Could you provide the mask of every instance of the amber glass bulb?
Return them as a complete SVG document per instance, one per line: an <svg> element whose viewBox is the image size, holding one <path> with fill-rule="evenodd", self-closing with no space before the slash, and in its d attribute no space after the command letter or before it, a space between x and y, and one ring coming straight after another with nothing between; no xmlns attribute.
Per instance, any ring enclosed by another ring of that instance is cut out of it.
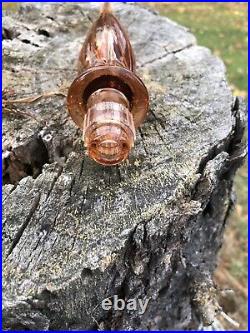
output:
<svg viewBox="0 0 250 333"><path fill-rule="evenodd" d="M148 93L146 88L143 83L134 72L135 64L135 60L131 45L127 36L120 24L110 10L109 6L105 4L98 19L92 26L83 45L80 53L78 66L79 74L70 87L67 100L69 113L74 121L83 131L83 139L88 155L98 163L106 165L113 165L118 164L125 160L134 144L135 138L135 128L139 126L144 119L146 115L148 107Z"/></svg>

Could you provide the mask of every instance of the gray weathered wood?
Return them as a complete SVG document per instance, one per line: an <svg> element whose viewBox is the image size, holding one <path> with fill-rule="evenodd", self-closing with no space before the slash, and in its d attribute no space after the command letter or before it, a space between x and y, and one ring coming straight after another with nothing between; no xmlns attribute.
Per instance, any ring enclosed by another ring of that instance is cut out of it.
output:
<svg viewBox="0 0 250 333"><path fill-rule="evenodd" d="M66 112L65 97L68 87L76 75L76 59L86 32L98 12L98 5L69 3L57 4L21 4L17 13L5 12L3 20L3 77L5 108L3 123L4 177L3 198L4 206L3 229L4 260L3 275L3 305L4 327L10 329L195 329L218 323L216 292L212 279L227 217L232 206L232 183L234 175L245 154L242 139L244 124L244 109L239 100L233 98L225 78L225 68L222 62L207 49L196 45L195 37L184 28L169 20L137 6L120 3L113 5L117 15L128 31L137 57L138 71L150 91L150 111L145 123L137 132L136 145L128 161L119 167L101 167L85 156L80 134ZM121 298L151 298L147 310L142 316L135 312L105 312L99 304L103 299L116 294ZM14 102L9 101L40 95L45 95L36 101Z"/></svg>

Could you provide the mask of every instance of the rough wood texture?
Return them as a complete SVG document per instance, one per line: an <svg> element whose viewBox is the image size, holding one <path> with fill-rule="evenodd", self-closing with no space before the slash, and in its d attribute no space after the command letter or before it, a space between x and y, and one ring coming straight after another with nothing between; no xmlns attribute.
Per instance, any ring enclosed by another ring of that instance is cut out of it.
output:
<svg viewBox="0 0 250 333"><path fill-rule="evenodd" d="M3 307L4 327L10 329L195 329L217 324L220 318L212 276L226 221L233 202L232 181L236 170L244 159L245 151L242 142L245 111L239 100L232 97L225 78L225 68L221 60L217 58L206 48L197 46L194 36L184 28L143 8L121 3L114 5L116 13L128 31L137 57L138 69L150 92L150 110L146 122L137 133L137 142L129 161L118 167L101 167L85 157L80 134L67 114L64 95L76 74L76 60L87 30L99 11L96 4L22 4L18 13L5 13L3 20L3 49L4 117L3 121L4 177L3 197L4 203L3 237L4 253L3 281L4 299ZM99 304L103 299L116 294L125 299L133 297L150 300L147 310L142 316L135 312L104 311ZM13 101L29 96L30 100ZM32 97L44 95L35 101Z"/></svg>

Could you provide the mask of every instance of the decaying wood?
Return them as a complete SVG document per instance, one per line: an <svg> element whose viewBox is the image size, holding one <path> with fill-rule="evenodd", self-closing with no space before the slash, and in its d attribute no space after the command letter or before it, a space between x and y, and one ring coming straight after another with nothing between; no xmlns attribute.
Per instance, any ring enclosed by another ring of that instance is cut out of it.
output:
<svg viewBox="0 0 250 333"><path fill-rule="evenodd" d="M81 135L67 114L64 94L41 97L50 92L65 91L76 75L76 60L87 30L99 11L97 5L68 3L58 4L22 4L17 13L6 12L3 19L3 78L5 107L36 116L24 118L7 112L3 120L3 165L4 179L3 196L4 208L3 231L4 258L3 273L3 306L4 328L11 329L202 329L207 326L220 327L220 310L212 277L225 226L234 200L232 185L235 172L242 162L246 152L242 141L245 119L244 104L238 99L233 98L225 78L225 66L208 49L196 45L195 37L184 28L143 8L121 3L114 5L115 12L128 31L137 57L139 75L144 79L150 93L150 111L146 122L137 133L136 145L128 161L119 167L103 167L88 159L84 152ZM135 311L104 311L100 305L102 300L114 294L125 300L131 298L151 298L146 312L142 315Z"/></svg>

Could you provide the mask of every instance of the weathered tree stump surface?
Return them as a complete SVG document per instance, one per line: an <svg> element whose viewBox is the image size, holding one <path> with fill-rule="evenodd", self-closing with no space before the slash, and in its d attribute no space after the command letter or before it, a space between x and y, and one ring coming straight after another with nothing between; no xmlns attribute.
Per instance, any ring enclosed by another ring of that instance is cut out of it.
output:
<svg viewBox="0 0 250 333"><path fill-rule="evenodd" d="M99 11L97 4L72 3L54 4L34 3L21 5L17 13L5 12L3 20L3 82L4 86L3 157L4 186L3 191L4 208L3 229L4 261L3 266L3 305L4 327L10 329L195 329L219 323L219 309L212 279L227 217L232 206L232 184L234 175L245 155L242 139L245 111L239 100L233 98L227 83L224 64L207 49L196 45L195 37L184 28L167 19L140 7L121 3L114 5L115 12L128 31L137 57L138 73L144 80L150 92L150 110L146 122L137 132L137 142L128 162L118 167L103 167L90 160L85 154L80 134L67 114L65 99L67 89L76 75L76 60L87 30ZM146 312L142 316L135 311L104 311L101 306L101 300L114 295L126 300L130 298L150 299Z"/></svg>

